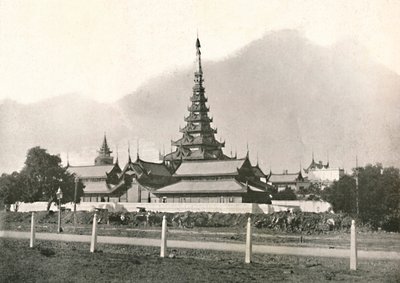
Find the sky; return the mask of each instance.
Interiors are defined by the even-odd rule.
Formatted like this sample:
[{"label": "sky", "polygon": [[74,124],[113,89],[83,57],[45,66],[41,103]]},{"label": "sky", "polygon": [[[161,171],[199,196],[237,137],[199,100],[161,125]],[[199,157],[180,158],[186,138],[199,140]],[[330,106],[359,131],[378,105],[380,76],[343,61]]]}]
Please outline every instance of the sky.
[{"label": "sky", "polygon": [[161,74],[170,73],[194,63],[194,40],[198,32],[203,46],[203,60],[218,60],[231,55],[245,45],[271,31],[283,29],[298,30],[315,43],[326,46],[350,40],[365,47],[372,59],[400,75],[400,1],[379,0],[373,1],[284,1],[206,1],[181,1],[67,0],[63,1],[51,0],[0,0],[0,99],[11,99],[24,103],[36,102],[54,96],[74,93],[104,102],[112,102],[134,91],[149,79]]}]

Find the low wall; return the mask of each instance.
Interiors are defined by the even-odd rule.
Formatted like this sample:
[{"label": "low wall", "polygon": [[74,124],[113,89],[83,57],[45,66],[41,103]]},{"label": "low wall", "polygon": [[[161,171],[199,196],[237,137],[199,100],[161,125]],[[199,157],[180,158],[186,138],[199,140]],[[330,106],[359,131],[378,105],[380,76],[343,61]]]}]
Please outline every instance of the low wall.
[{"label": "low wall", "polygon": [[[111,202],[83,202],[77,205],[77,211],[93,211],[97,208],[107,209],[111,212],[125,211],[130,212],[136,211],[140,208],[144,208],[148,211],[167,212],[183,212],[187,211],[196,212],[209,212],[232,213],[262,213],[267,214],[282,211],[292,210],[298,208],[304,212],[325,212],[329,210],[331,206],[328,202],[314,201],[272,201],[272,205],[266,204],[238,203],[127,203],[121,202],[117,203]],[[38,211],[45,211],[47,208],[47,202],[36,202],[34,203],[19,203],[17,211],[21,212]],[[72,203],[62,205],[67,209],[73,210],[74,204]],[[57,205],[53,203],[49,210],[58,211]],[[15,211],[15,205],[13,205],[10,210]]]},{"label": "low wall", "polygon": [[272,205],[286,207],[290,208],[293,207],[299,207],[301,211],[306,212],[326,212],[331,210],[332,208],[331,204],[327,202],[323,201],[319,201],[299,200],[272,200]]},{"label": "low wall", "polygon": [[[47,209],[47,202],[42,202],[26,203],[18,202],[20,203],[13,204],[10,206],[10,210],[13,211],[23,212],[38,211],[46,211]],[[54,203],[51,204],[50,210],[54,211],[58,211],[58,206]]]}]

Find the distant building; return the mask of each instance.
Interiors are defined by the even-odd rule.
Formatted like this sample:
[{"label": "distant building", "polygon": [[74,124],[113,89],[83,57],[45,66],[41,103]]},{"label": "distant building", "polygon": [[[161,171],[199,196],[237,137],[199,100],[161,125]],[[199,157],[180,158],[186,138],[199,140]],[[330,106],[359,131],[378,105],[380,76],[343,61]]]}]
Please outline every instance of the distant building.
[{"label": "distant building", "polygon": [[294,173],[289,173],[286,169],[284,172],[280,174],[276,174],[271,172],[270,173],[268,177],[268,184],[275,187],[280,191],[284,190],[287,188],[289,188],[296,192],[302,189],[308,188],[310,186],[310,182],[305,178],[303,176],[301,172],[301,171]]},{"label": "distant building", "polygon": [[304,169],[304,172],[310,182],[314,183],[318,183],[322,185],[322,187],[329,185],[335,181],[337,181],[342,177],[344,176],[344,169],[336,167],[337,168],[331,167],[330,168],[329,161],[325,164],[323,164],[321,160],[317,163],[314,159],[314,155],[313,154],[311,164],[307,167],[309,168]]}]

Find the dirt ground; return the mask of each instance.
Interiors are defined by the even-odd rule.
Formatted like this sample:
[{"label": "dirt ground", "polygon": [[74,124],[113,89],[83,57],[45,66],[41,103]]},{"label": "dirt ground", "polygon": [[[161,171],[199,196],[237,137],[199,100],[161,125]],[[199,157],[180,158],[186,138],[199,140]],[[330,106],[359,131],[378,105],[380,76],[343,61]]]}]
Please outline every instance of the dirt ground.
[{"label": "dirt ground", "polygon": [[66,282],[275,282],[279,281],[294,282],[316,282],[333,281],[356,282],[400,282],[400,270],[398,261],[360,261],[358,271],[350,271],[348,259],[317,258],[307,257],[260,255],[255,255],[251,264],[245,264],[243,255],[239,253],[201,251],[197,250],[168,250],[175,258],[159,259],[159,248],[148,247],[100,245],[99,251],[93,254],[89,252],[89,244],[79,243],[49,242],[39,242],[37,247],[30,249],[26,240],[0,239],[0,282],[53,282],[57,281]]},{"label": "dirt ground", "polygon": [[[321,234],[308,235],[296,233],[286,233],[273,231],[266,229],[253,228],[253,244],[278,245],[305,247],[338,248],[349,248],[350,244],[350,233],[343,231],[331,231],[327,233]],[[245,228],[239,227],[209,227],[201,228],[197,227],[189,229],[176,228],[170,227],[168,230],[168,239],[173,240],[204,241],[235,243],[244,243],[246,237],[245,232]],[[400,233],[391,233],[382,231],[378,232],[364,232],[358,231],[357,238],[357,244],[359,249],[364,250],[400,251]],[[160,238],[161,234],[161,227],[131,227],[124,225],[117,225],[98,224],[98,235],[103,236],[137,237],[144,238]],[[64,233],[87,235],[91,234],[92,225],[79,225],[75,230],[71,223],[62,225]],[[8,223],[1,228],[6,230],[23,231],[30,231],[30,223]],[[54,223],[36,224],[36,232],[46,232],[55,233],[58,225]]]}]

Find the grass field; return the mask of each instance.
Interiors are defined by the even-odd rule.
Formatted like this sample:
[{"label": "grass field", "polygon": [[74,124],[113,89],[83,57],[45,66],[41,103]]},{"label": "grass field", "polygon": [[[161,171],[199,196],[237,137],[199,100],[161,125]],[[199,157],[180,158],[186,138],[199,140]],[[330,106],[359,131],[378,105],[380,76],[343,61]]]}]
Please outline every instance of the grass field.
[{"label": "grass field", "polygon": [[274,282],[278,281],[301,282],[321,282],[330,280],[349,282],[400,282],[399,261],[361,261],[357,271],[350,271],[348,260],[342,259],[284,256],[255,255],[252,264],[245,264],[243,255],[239,253],[201,251],[197,250],[186,250],[170,251],[176,258],[159,259],[159,249],[150,247],[99,245],[99,251],[93,254],[89,253],[89,244],[81,243],[47,242],[39,242],[37,248],[29,249],[27,240],[0,239],[0,282],[130,282],[261,282]]}]

